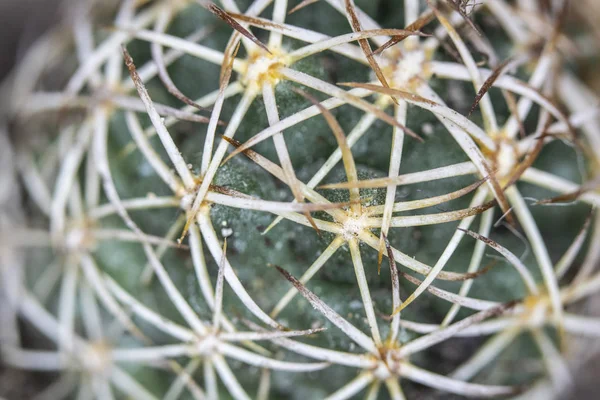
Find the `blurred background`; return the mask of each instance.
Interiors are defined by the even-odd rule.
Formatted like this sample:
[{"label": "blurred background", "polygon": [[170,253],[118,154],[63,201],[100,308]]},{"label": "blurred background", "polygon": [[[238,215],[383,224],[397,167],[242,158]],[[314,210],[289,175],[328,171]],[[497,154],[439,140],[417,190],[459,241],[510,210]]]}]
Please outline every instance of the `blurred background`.
[{"label": "blurred background", "polygon": [[[0,86],[18,61],[24,54],[29,46],[41,35],[49,29],[58,21],[62,8],[58,6],[65,1],[57,0],[0,0]],[[20,218],[20,195],[14,169],[11,142],[7,137],[2,121],[0,121],[0,186],[2,190],[0,197],[0,227]],[[42,375],[32,375],[19,370],[4,368],[0,354],[0,400],[26,400],[31,398],[43,388],[48,383]],[[0,291],[0,303],[5,300]],[[0,116],[4,113],[0,103]],[[4,260],[0,256],[0,263]]]},{"label": "blurred background", "polygon": [[14,63],[30,44],[40,35],[56,22],[60,13],[59,0],[0,0],[0,81],[8,74]]}]

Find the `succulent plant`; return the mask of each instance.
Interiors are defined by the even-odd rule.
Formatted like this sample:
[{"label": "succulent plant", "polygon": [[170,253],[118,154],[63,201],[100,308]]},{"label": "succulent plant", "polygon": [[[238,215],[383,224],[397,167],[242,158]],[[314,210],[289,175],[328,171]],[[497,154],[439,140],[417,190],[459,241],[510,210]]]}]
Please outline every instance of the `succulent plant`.
[{"label": "succulent plant", "polygon": [[289,5],[287,0],[151,1],[124,0],[115,4],[81,2],[70,8],[66,22],[34,44],[3,88],[5,128],[13,142],[5,144],[6,173],[16,168],[24,199],[5,198],[22,207],[7,209],[2,218],[2,362],[9,368],[44,372],[45,386],[36,398],[245,399],[497,397],[550,395],[570,385],[569,352],[580,337],[598,338],[600,321],[574,307],[600,290],[600,275],[595,269],[600,257],[597,176],[600,153],[600,125],[594,93],[579,80],[575,63],[569,61],[575,42],[586,35],[565,22],[567,1],[537,2],[529,1],[311,0]]}]

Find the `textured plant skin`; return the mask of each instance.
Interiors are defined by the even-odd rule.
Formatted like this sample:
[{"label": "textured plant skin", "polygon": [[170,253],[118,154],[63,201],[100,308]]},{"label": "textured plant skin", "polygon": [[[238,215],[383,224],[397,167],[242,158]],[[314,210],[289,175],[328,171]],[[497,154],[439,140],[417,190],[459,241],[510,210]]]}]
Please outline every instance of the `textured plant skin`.
[{"label": "textured plant skin", "polygon": [[595,98],[567,63],[575,42],[561,1],[545,8],[532,2],[384,0],[323,0],[296,4],[285,0],[225,1],[218,3],[181,1],[121,2],[116,7],[78,4],[60,28],[44,37],[30,50],[3,89],[6,127],[15,143],[15,165],[24,188],[27,223],[0,224],[3,293],[1,358],[7,367],[47,373],[52,382],[39,398],[217,398],[256,399],[434,398],[552,396],[573,382],[568,349],[581,337],[598,338],[600,321],[572,307],[600,290],[600,276],[595,270],[600,254],[598,171],[600,129]]}]

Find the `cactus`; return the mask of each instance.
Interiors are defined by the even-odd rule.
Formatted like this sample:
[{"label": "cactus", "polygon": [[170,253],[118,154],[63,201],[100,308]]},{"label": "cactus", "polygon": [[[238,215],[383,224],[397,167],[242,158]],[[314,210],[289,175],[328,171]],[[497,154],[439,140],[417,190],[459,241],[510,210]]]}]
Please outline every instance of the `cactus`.
[{"label": "cactus", "polygon": [[2,361],[7,367],[49,374],[38,398],[245,399],[496,397],[557,393],[573,381],[569,355],[579,338],[600,336],[600,321],[573,308],[600,290],[600,275],[594,269],[600,255],[597,178],[600,138],[595,97],[566,61],[574,39],[586,36],[565,27],[566,0],[545,7],[529,1],[312,0],[291,5],[285,0],[221,1],[218,5],[201,1],[123,1],[116,5],[76,3],[63,24],[34,44],[3,88],[4,120],[14,144],[14,164],[24,189],[24,223],[12,214],[2,219]]}]

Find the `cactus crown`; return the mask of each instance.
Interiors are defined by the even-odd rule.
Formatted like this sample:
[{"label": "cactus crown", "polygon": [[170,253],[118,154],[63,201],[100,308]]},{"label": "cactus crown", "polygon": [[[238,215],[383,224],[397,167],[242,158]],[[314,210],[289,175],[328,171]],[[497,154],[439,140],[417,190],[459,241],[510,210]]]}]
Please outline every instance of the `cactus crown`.
[{"label": "cactus crown", "polygon": [[[153,398],[349,398],[366,393],[368,399],[431,396],[431,390],[478,398],[511,395],[524,389],[546,390],[548,377],[559,390],[571,380],[565,359],[572,337],[600,335],[600,322],[567,308],[598,291],[598,218],[590,209],[600,203],[592,178],[600,155],[600,132],[591,93],[564,64],[572,45],[561,26],[566,0],[541,9],[535,2],[471,1],[306,0],[292,8],[286,0],[221,1],[219,6],[203,1],[122,1],[108,30],[101,7],[77,6],[65,26],[44,37],[32,48],[6,88],[11,129],[21,136],[14,159],[27,194],[29,226],[2,230],[7,256],[15,259],[5,267],[6,321],[20,318],[44,337],[31,346],[20,341],[16,323],[2,347],[4,362],[18,368],[58,372],[57,382],[44,390],[47,397],[62,388],[66,396]],[[15,256],[23,246],[37,249],[21,259]]]}]

